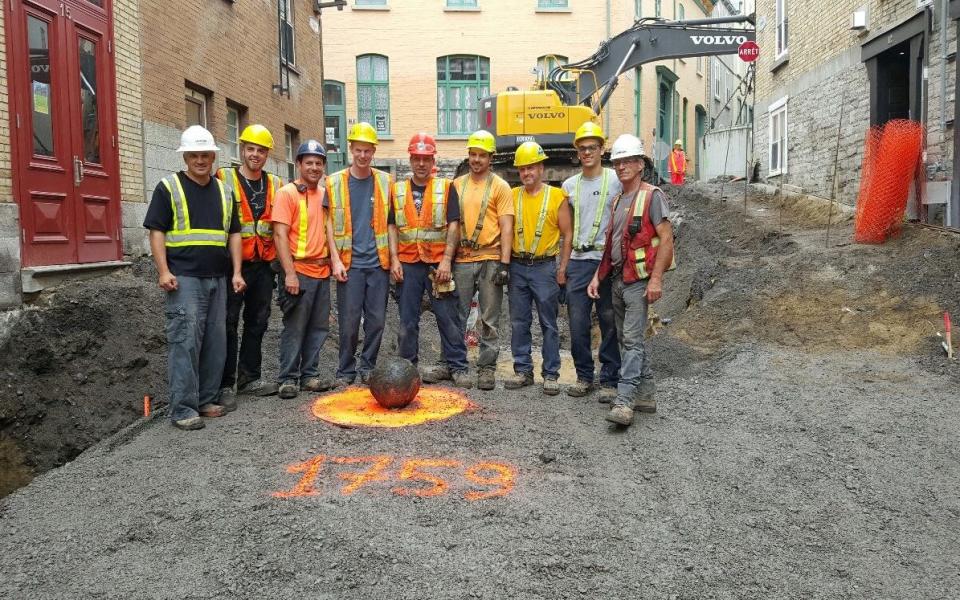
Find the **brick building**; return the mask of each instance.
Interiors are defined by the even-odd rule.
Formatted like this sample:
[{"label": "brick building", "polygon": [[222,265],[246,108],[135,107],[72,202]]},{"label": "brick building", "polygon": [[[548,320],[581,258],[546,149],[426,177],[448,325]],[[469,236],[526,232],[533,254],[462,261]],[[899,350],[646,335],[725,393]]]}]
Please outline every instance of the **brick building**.
[{"label": "brick building", "polygon": [[[593,54],[601,42],[630,27],[637,17],[660,17],[668,19],[704,18],[713,4],[696,0],[611,0],[605,3],[582,0],[351,0],[343,12],[324,11],[325,109],[329,142],[346,154],[345,130],[356,120],[367,120],[378,128],[382,141],[376,158],[380,167],[405,170],[407,139],[420,130],[439,134],[439,160],[445,169],[453,168],[465,155],[464,141],[477,126],[475,112],[477,99],[509,88],[528,89],[556,64],[581,60]],[[664,158],[675,138],[685,138],[687,148],[696,148],[695,110],[704,111],[704,60],[689,58],[651,63],[625,74],[602,115],[607,134],[635,133]]]},{"label": "brick building", "polygon": [[762,177],[775,182],[782,175],[786,184],[823,198],[831,197],[833,165],[841,108],[844,114],[839,134],[838,201],[854,205],[857,197],[866,129],[894,118],[908,118],[926,124],[927,220],[957,226],[960,203],[954,178],[957,63],[956,45],[960,4],[957,0],[838,0],[811,3],[792,0],[758,0],[758,40],[762,50],[757,66],[755,147]]},{"label": "brick building", "polygon": [[276,144],[269,167],[286,178],[292,169],[292,154],[301,138],[321,136],[323,123],[319,63],[318,24],[310,3],[302,0],[273,0],[255,3],[226,0],[183,0],[173,4],[152,0],[8,0],[0,13],[0,307],[17,306],[28,295],[65,278],[124,266],[123,257],[148,253],[147,235],[141,224],[152,189],[164,173],[183,167],[175,151],[181,130],[191,123],[208,125],[223,149],[221,165],[236,158],[238,132],[249,122],[263,122],[274,134]]}]

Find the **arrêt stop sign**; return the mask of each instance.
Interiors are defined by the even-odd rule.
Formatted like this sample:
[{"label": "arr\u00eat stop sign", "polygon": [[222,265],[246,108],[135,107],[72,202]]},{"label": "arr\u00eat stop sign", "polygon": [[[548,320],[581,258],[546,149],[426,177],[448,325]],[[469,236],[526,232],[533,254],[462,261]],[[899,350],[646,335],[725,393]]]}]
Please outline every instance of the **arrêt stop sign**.
[{"label": "arr\u00eat stop sign", "polygon": [[741,60],[748,63],[756,60],[759,56],[760,48],[756,42],[747,40],[741,44],[738,49],[738,55]]}]

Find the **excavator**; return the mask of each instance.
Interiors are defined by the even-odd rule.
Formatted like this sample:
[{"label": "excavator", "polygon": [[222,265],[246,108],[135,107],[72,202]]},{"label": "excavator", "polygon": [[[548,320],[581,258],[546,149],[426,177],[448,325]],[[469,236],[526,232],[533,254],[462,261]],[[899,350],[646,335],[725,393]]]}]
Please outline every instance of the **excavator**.
[{"label": "excavator", "polygon": [[[622,74],[643,64],[666,59],[735,54],[743,42],[755,40],[754,15],[735,15],[715,18],[670,21],[660,18],[640,18],[628,29],[600,45],[593,55],[579,62],[556,66],[547,75],[541,89],[504,91],[480,100],[477,107],[479,127],[495,135],[497,150],[492,163],[494,171],[511,183],[518,183],[516,171],[512,166],[514,150],[523,142],[533,140],[539,143],[548,155],[546,179],[557,183],[578,171],[573,142],[574,131],[586,121],[601,122],[600,114],[616,88]],[[462,164],[457,173],[466,172],[467,164]],[[644,178],[652,178],[655,174],[647,173]],[[740,27],[717,27],[733,24]]]}]

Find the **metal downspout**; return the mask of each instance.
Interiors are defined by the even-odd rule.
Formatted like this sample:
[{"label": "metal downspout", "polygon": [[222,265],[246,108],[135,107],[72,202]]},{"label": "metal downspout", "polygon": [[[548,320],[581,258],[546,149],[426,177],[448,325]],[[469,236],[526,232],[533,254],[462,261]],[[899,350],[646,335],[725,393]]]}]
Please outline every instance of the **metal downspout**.
[{"label": "metal downspout", "polygon": [[[606,0],[605,4],[606,6],[606,40],[608,41],[612,38],[611,9],[611,0]],[[611,110],[609,104],[606,107],[606,115],[604,119],[604,128],[609,136],[610,133],[611,123]]]}]

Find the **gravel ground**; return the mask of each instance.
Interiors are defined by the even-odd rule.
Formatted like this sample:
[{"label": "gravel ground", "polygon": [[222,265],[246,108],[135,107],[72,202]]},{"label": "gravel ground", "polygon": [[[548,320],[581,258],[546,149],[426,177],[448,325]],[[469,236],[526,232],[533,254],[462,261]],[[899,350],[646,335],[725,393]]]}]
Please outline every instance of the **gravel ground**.
[{"label": "gravel ground", "polygon": [[[240,410],[196,433],[178,432],[161,419],[135,425],[0,501],[0,598],[371,598],[956,598],[960,593],[958,423],[954,410],[959,369],[938,353],[935,333],[941,309],[957,310],[957,239],[914,227],[884,247],[849,246],[849,223],[835,228],[832,246],[824,248],[824,231],[801,211],[787,215],[782,233],[775,203],[758,197],[747,207],[717,201],[717,186],[693,186],[673,195],[679,218],[679,269],[666,280],[667,294],[656,310],[673,321],[653,340],[660,412],[641,416],[629,430],[608,427],[597,401],[510,391],[469,392],[476,408],[445,421],[404,429],[343,429],[319,422],[310,415],[310,397],[241,401]],[[424,335],[436,335],[430,318],[423,320]],[[355,475],[382,466],[365,481]],[[277,496],[298,489],[312,495]]]}]

